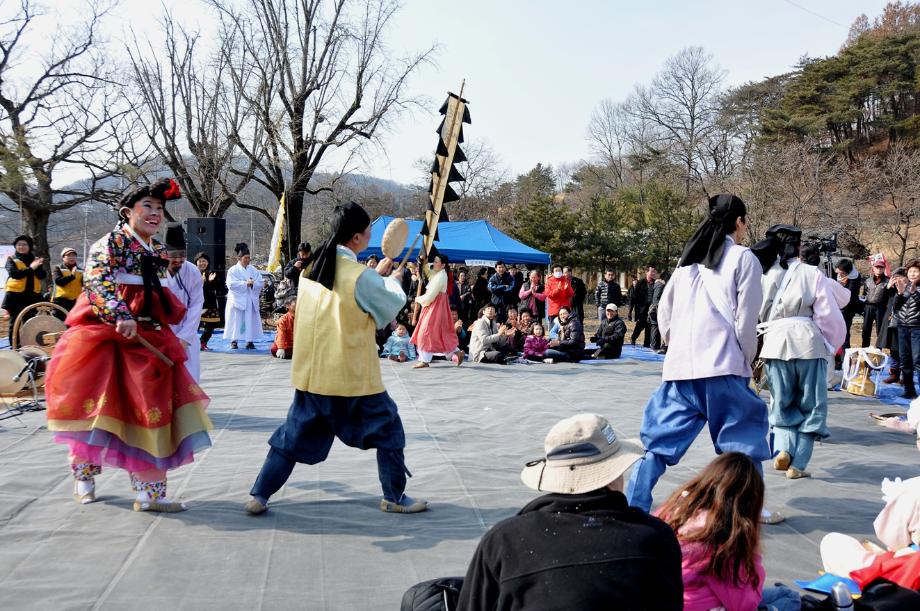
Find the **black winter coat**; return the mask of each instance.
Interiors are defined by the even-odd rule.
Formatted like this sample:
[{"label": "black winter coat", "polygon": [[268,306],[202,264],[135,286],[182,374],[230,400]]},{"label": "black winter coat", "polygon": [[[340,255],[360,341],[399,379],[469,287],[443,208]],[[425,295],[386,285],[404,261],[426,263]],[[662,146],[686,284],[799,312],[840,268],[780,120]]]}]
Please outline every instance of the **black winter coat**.
[{"label": "black winter coat", "polygon": [[596,333],[590,340],[598,343],[602,342],[616,342],[623,343],[627,332],[627,328],[623,319],[618,316],[609,321],[606,317],[600,321],[600,325]]},{"label": "black winter coat", "polygon": [[583,494],[549,494],[533,500],[515,516],[498,523],[482,538],[467,571],[460,595],[457,611],[517,611],[630,609],[679,610],[683,608],[683,589],[680,546],[672,529],[664,522],[628,505],[624,494],[603,489]]},{"label": "black winter coat", "polygon": [[581,358],[585,345],[585,337],[582,324],[574,315],[570,317],[563,326],[562,324],[558,337],[560,344],[555,348],[564,352],[577,359]]}]

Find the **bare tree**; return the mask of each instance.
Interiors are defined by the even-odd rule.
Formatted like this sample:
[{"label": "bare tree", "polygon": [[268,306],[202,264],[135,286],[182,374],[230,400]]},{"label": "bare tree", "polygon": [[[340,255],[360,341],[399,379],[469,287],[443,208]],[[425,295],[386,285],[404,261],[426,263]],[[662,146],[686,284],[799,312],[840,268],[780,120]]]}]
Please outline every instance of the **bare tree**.
[{"label": "bare tree", "polygon": [[920,226],[920,151],[908,148],[900,142],[893,144],[886,155],[875,155],[867,159],[864,166],[866,170],[864,176],[871,185],[878,202],[883,205],[876,210],[874,221],[883,231],[885,236],[894,243],[895,251],[899,264],[903,265],[908,255],[919,251],[920,236],[917,232]]},{"label": "bare tree", "polygon": [[264,131],[264,146],[250,146],[250,134],[240,129],[233,139],[255,168],[253,179],[278,197],[286,193],[289,219],[288,243],[300,242],[304,202],[308,195],[333,188],[329,185],[316,188],[311,182],[322,161],[334,153],[346,166],[360,145],[377,141],[389,118],[414,101],[406,98],[406,81],[418,66],[429,59],[433,48],[406,58],[395,58],[385,45],[385,36],[398,6],[393,0],[239,0],[208,0],[222,17],[221,49],[227,60],[229,77],[247,111],[257,119],[255,129]]},{"label": "bare tree", "polygon": [[[492,197],[502,184],[510,179],[510,171],[490,144],[483,139],[464,142],[463,149],[467,161],[458,169],[466,180],[452,184],[460,199],[449,205],[448,213],[452,220],[463,220],[489,218],[493,207]],[[419,197],[419,214],[424,210],[428,200],[427,193],[431,177],[431,158],[427,156],[418,159],[413,165],[418,174],[418,180],[414,188],[425,197]]]},{"label": "bare tree", "polygon": [[[0,21],[0,190],[20,212],[27,232],[34,237],[36,253],[48,256],[48,222],[51,214],[91,200],[111,201],[118,194],[105,186],[106,180],[119,172],[112,136],[129,130],[127,112],[119,104],[112,66],[104,54],[98,36],[99,26],[109,7],[106,3],[87,0],[85,18],[75,26],[67,27],[59,14],[45,14],[30,0],[20,0],[14,12]],[[90,176],[78,187],[60,187],[55,184],[55,176],[74,166]],[[55,23],[54,35],[39,24],[43,21]]]},{"label": "bare tree", "polygon": [[840,220],[836,217],[833,202],[828,195],[830,186],[839,186],[841,178],[839,166],[834,163],[833,154],[820,148],[813,139],[761,147],[754,156],[750,165],[745,168],[745,180],[743,194],[749,213],[748,231],[752,239],[759,239],[763,237],[767,228],[776,223],[785,223],[809,229],[829,231],[840,227]]},{"label": "bare tree", "polygon": [[[627,184],[629,166],[627,156],[630,151],[632,119],[624,104],[614,102],[608,98],[603,100],[593,112],[587,132],[589,146],[596,159],[606,171],[604,176],[599,176],[611,190],[615,190]],[[593,168],[598,166],[585,166]]]},{"label": "bare tree", "polygon": [[689,197],[692,182],[698,182],[701,188],[705,188],[700,157],[700,148],[710,136],[718,119],[720,86],[724,77],[724,71],[713,63],[713,57],[700,47],[688,47],[667,60],[661,72],[657,74],[650,85],[637,87],[628,106],[636,118],[650,122],[659,129],[659,140],[654,147],[667,149],[680,164],[684,171],[685,194]]},{"label": "bare tree", "polygon": [[[134,88],[133,112],[144,129],[142,138],[149,146],[153,157],[140,167],[157,171],[165,164],[179,182],[184,196],[199,217],[222,217],[250,181],[255,167],[252,161],[244,160],[233,136],[240,133],[247,119],[233,91],[221,78],[227,68],[228,57],[220,52],[211,58],[202,57],[198,49],[200,36],[183,28],[167,10],[162,17],[162,46],[144,45],[135,37],[127,49]],[[250,150],[259,150],[262,134],[261,130],[250,130]],[[262,207],[251,206],[255,210],[273,219]],[[137,155],[138,147],[131,153]]]}]

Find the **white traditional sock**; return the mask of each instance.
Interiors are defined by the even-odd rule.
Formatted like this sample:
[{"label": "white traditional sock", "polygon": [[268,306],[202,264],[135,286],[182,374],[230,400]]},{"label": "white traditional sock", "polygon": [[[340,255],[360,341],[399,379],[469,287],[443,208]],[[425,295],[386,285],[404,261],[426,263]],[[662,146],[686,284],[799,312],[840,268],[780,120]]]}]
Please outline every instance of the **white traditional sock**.
[{"label": "white traditional sock", "polygon": [[85,481],[81,480],[76,480],[76,489],[77,493],[81,496],[91,493],[94,489],[94,481],[92,480]]}]

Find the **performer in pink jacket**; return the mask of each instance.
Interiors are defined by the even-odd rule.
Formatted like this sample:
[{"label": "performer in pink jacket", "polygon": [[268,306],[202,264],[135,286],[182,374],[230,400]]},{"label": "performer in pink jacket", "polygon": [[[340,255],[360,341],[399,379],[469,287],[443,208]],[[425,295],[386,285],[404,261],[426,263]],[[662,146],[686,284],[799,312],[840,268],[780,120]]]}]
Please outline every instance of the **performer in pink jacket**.
[{"label": "performer in pink jacket", "polygon": [[450,357],[457,366],[461,365],[465,357],[464,352],[460,350],[450,310],[449,297],[455,285],[448,269],[449,262],[447,256],[440,253],[432,253],[432,271],[424,270],[429,276],[426,292],[415,299],[422,307],[419,322],[413,333],[411,341],[418,349],[419,359],[413,368],[422,368],[429,367],[434,355],[438,354]]}]

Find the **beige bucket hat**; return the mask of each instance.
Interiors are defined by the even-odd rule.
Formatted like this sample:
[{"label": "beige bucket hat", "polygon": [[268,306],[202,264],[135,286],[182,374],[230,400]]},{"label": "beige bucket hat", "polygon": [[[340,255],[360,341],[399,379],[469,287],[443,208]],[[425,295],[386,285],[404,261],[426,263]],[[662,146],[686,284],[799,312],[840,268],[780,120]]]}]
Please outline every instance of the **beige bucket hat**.
[{"label": "beige bucket hat", "polygon": [[638,439],[622,439],[605,418],[595,414],[579,414],[563,420],[554,425],[545,438],[545,458],[527,463],[521,473],[521,481],[533,490],[570,494],[578,494],[599,489],[618,479],[631,465],[644,456],[645,451]]}]

